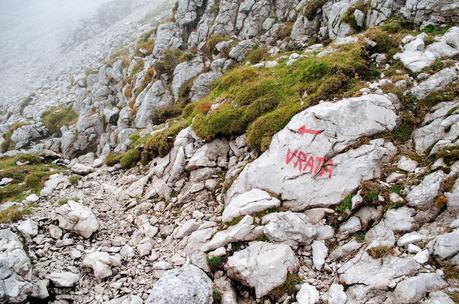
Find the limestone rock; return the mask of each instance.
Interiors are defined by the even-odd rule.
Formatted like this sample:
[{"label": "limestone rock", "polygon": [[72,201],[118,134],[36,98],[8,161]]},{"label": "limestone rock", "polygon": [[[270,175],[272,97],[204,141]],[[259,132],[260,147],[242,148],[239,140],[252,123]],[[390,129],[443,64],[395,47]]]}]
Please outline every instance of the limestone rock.
[{"label": "limestone rock", "polygon": [[347,296],[345,292],[344,293],[344,288],[343,286],[339,284],[333,283],[330,287],[329,289],[327,299],[328,297],[328,304],[345,304],[347,300]]},{"label": "limestone rock", "polygon": [[295,248],[300,244],[310,243],[316,234],[316,229],[308,220],[305,214],[289,212],[282,212],[278,213],[272,213],[267,215],[262,218],[262,222],[265,226],[263,231],[270,241],[278,243],[284,243],[289,245],[293,248]]},{"label": "limestone rock", "polygon": [[77,274],[70,272],[53,272],[49,274],[48,279],[50,279],[56,287],[64,288],[68,288],[72,287],[78,282],[80,278],[79,274]]},{"label": "limestone rock", "polygon": [[280,201],[276,198],[272,197],[266,192],[259,189],[252,189],[252,190],[234,197],[225,208],[222,215],[222,221],[227,222],[234,218],[239,216],[251,214],[263,211],[270,208],[274,208],[280,206]]},{"label": "limestone rock", "polygon": [[458,73],[455,67],[450,68],[446,68],[434,74],[427,79],[411,89],[410,92],[414,96],[419,100],[421,100],[433,93],[441,90],[458,79]]},{"label": "limestone rock", "polygon": [[209,277],[201,270],[197,267],[192,265],[186,265],[181,268],[172,270],[165,273],[153,287],[145,304],[210,304],[214,301],[212,297],[213,291],[213,284]]},{"label": "limestone rock", "polygon": [[271,290],[285,282],[288,274],[296,272],[299,266],[299,262],[291,248],[287,245],[281,244],[273,244],[262,242],[254,242],[244,249],[229,257],[225,268],[229,277],[240,282],[245,285],[255,288],[257,298],[260,298],[268,294]]},{"label": "limestone rock", "polygon": [[262,234],[262,227],[256,227],[254,224],[254,219],[250,216],[247,215],[237,224],[228,228],[227,230],[220,231],[216,233],[212,239],[203,247],[203,251],[207,252],[224,246],[230,243],[235,242],[246,241],[250,241],[254,240]]},{"label": "limestone rock", "polygon": [[430,174],[424,178],[422,182],[409,192],[407,196],[408,205],[420,209],[424,210],[429,209],[434,207],[433,204],[434,199],[440,194],[442,181],[446,178],[446,174],[440,170]]},{"label": "limestone rock", "polygon": [[434,273],[423,273],[413,277],[409,278],[403,281],[398,284],[394,291],[394,296],[397,300],[398,303],[418,303],[425,296],[427,292],[431,292],[439,290],[447,286],[447,284],[442,278],[440,274]]},{"label": "limestone rock", "polygon": [[59,222],[59,227],[68,230],[72,231],[84,237],[84,238],[88,238],[98,229],[99,225],[96,217],[90,208],[86,207],[79,203],[73,201],[69,201],[68,203],[60,207],[56,211],[56,216]]},{"label": "limestone rock", "polygon": [[[380,175],[382,164],[396,152],[395,146],[380,139],[371,141],[368,145],[364,145],[358,148],[339,154],[362,136],[371,136],[380,132],[389,131],[394,128],[397,122],[394,101],[386,95],[367,95],[361,97],[346,99],[333,103],[325,102],[310,108],[294,116],[287,126],[274,136],[269,150],[251,164],[247,165],[227,193],[228,204],[225,210],[234,204],[232,200],[240,200],[237,196],[256,188],[274,193],[281,194],[286,206],[295,211],[314,206],[332,206],[338,204],[347,195],[353,191],[359,186],[361,181],[375,178]],[[301,133],[307,132],[306,128],[321,133],[314,135]]]},{"label": "limestone rock", "polygon": [[138,96],[136,100],[136,104],[137,110],[135,118],[135,126],[138,128],[146,128],[149,124],[153,124],[158,123],[153,119],[154,114],[158,111],[165,109],[170,106],[173,102],[173,98],[165,82],[161,80],[156,80],[152,85],[148,87]]},{"label": "limestone rock", "polygon": [[93,270],[95,278],[99,281],[107,277],[110,277],[112,274],[111,266],[119,266],[121,261],[114,257],[111,257],[108,253],[104,252],[94,252],[85,256],[85,257],[82,263],[83,266],[91,268]]},{"label": "limestone rock", "polygon": [[325,263],[325,260],[328,254],[328,249],[324,242],[322,241],[314,241],[312,244],[312,248],[313,262],[314,268],[320,271]]},{"label": "limestone rock", "polygon": [[304,283],[301,287],[299,291],[296,296],[296,301],[297,299],[298,304],[314,304],[318,302],[320,298],[320,297],[319,293],[315,287],[307,283]]},{"label": "limestone rock", "polygon": [[198,57],[194,59],[178,64],[175,69],[173,75],[173,79],[171,87],[175,100],[178,101],[180,96],[179,97],[180,91],[187,82],[202,73],[205,67],[202,58]]},{"label": "limestone rock", "polygon": [[459,229],[455,229],[454,231],[449,233],[438,236],[429,244],[430,252],[437,256],[442,260],[451,257],[459,252]]}]

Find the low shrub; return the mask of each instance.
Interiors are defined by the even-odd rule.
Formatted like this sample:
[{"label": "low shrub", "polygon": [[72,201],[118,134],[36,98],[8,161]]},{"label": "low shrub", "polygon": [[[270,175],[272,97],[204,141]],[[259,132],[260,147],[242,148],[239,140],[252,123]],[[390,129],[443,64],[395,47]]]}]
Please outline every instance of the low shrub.
[{"label": "low shrub", "polygon": [[155,64],[154,67],[158,75],[164,74],[170,76],[172,76],[176,66],[181,63],[192,59],[195,56],[189,52],[184,52],[178,49],[173,50],[167,50]]},{"label": "low shrub", "polygon": [[216,45],[221,42],[230,40],[229,37],[222,35],[213,35],[208,39],[206,44],[205,51],[208,54],[213,54],[216,50]]},{"label": "low shrub", "polygon": [[251,63],[252,64],[256,64],[264,60],[267,56],[267,49],[263,47],[257,47],[248,52],[245,59]]}]

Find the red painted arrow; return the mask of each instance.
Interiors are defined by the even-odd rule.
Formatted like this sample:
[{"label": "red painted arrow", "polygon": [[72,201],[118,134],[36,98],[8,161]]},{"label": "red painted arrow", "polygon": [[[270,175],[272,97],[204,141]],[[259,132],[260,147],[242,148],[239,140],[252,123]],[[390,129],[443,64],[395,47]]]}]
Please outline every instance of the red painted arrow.
[{"label": "red painted arrow", "polygon": [[307,134],[316,135],[320,134],[322,131],[313,130],[311,129],[307,129],[305,125],[304,125],[302,126],[298,129],[298,132],[303,135]]}]

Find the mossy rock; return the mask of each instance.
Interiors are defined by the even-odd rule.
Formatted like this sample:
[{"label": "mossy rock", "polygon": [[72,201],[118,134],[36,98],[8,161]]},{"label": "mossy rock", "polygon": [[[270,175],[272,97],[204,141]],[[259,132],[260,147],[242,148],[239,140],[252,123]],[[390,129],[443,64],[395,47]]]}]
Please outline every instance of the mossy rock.
[{"label": "mossy rock", "polygon": [[53,108],[49,109],[42,114],[42,120],[44,125],[48,130],[51,134],[55,134],[60,133],[60,129],[65,125],[70,125],[76,123],[78,116],[71,105],[70,106],[60,107]]}]

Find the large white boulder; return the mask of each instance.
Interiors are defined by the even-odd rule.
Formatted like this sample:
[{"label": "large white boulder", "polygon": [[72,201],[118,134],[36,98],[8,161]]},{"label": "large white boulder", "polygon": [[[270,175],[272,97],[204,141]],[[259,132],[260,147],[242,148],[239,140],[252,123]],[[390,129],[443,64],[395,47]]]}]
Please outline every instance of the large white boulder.
[{"label": "large white boulder", "polygon": [[270,291],[284,283],[287,278],[288,274],[296,272],[299,266],[299,262],[293,251],[288,245],[282,244],[272,244],[264,242],[254,242],[244,249],[229,257],[225,268],[229,277],[242,283],[247,286],[255,288],[256,297],[260,298],[268,294]]},{"label": "large white boulder", "polygon": [[56,211],[56,216],[59,222],[59,227],[67,230],[72,231],[84,237],[84,238],[88,238],[98,229],[99,225],[96,217],[90,208],[86,207],[79,203],[73,201],[69,201],[68,203],[60,207]]},{"label": "large white boulder", "polygon": [[191,265],[186,265],[181,268],[167,271],[153,287],[145,304],[213,304],[213,284],[211,280],[202,270],[195,266]]},{"label": "large white boulder", "polygon": [[325,102],[309,108],[293,117],[287,126],[273,137],[269,150],[251,164],[247,165],[227,193],[227,206],[223,214],[228,213],[226,209],[231,208],[233,214],[237,214],[234,202],[240,200],[239,196],[255,188],[281,195],[285,205],[294,210],[302,210],[314,206],[332,206],[337,204],[347,195],[356,190],[362,181],[379,177],[381,173],[381,166],[396,153],[396,147],[380,138],[358,148],[344,151],[357,142],[359,138],[393,130],[397,123],[396,107],[397,101],[390,96],[369,94],[365,96],[346,99],[333,103]]}]

